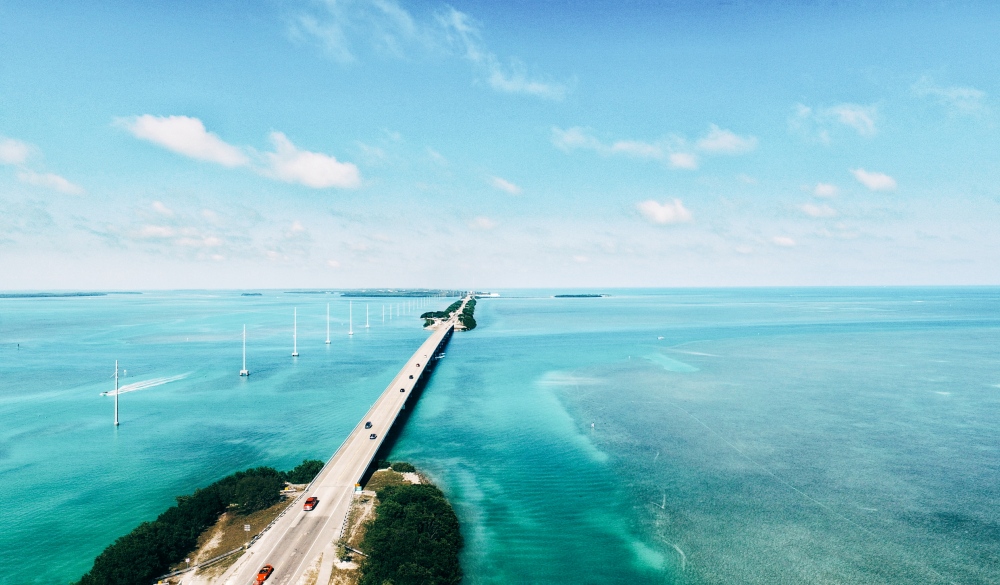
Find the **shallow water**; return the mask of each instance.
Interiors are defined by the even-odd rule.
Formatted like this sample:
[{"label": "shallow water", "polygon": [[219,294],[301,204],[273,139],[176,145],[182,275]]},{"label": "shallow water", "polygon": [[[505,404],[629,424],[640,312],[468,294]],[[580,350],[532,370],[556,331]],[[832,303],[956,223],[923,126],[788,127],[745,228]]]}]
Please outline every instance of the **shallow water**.
[{"label": "shallow water", "polygon": [[[476,331],[456,335],[395,448],[393,458],[409,460],[434,477],[455,504],[467,543],[462,562],[470,583],[1000,583],[1000,463],[996,436],[1000,402],[1000,289],[798,289],[610,291],[612,298],[552,299],[550,291],[504,291],[504,297],[479,301]],[[173,503],[171,499],[238,469],[264,464],[288,469],[305,457],[328,458],[425,335],[414,312],[381,325],[381,302],[372,302],[372,329],[357,327],[364,304],[355,302],[355,336],[346,336],[347,301],[326,295],[178,292],[89,298],[0,300],[0,415],[9,423],[0,430],[0,508],[6,528],[0,535],[0,558],[19,560],[0,574],[0,583],[66,583],[83,573],[103,546]],[[121,395],[122,427],[113,429],[110,391],[115,358],[129,371],[123,384],[186,375],[179,379]],[[238,378],[242,323],[247,323],[250,379]],[[292,306],[299,307],[299,359],[290,358]],[[333,344],[325,346],[325,306],[331,301]],[[444,308],[443,299],[423,310]]]}]

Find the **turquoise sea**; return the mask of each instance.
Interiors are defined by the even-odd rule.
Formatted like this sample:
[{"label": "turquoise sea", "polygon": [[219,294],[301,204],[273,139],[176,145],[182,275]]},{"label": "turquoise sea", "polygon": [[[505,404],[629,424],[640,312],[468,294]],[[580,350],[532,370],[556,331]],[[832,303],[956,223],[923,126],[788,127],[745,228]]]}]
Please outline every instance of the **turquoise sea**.
[{"label": "turquoise sea", "polygon": [[[410,460],[441,485],[457,509],[467,544],[462,561],[468,584],[545,583],[1000,583],[1000,288],[809,289],[510,291],[478,302],[476,331],[456,334],[394,449],[393,458]],[[347,336],[348,300],[335,295],[188,291],[73,298],[0,299],[0,584],[68,583],[80,576],[108,543],[172,504],[173,498],[249,465],[289,468],[306,457],[328,458],[425,335],[417,314],[447,306],[444,298],[382,323],[382,299],[370,299],[371,327],[364,329],[364,301],[354,301],[354,337]],[[116,358],[127,372],[123,384],[179,378],[121,395],[121,427],[112,425],[112,375]],[[242,325],[247,324],[249,380],[239,378]],[[299,359],[290,358],[292,311],[297,306]],[[603,292],[606,298],[552,299],[563,292]],[[324,345],[326,303],[331,304],[332,344]]]}]

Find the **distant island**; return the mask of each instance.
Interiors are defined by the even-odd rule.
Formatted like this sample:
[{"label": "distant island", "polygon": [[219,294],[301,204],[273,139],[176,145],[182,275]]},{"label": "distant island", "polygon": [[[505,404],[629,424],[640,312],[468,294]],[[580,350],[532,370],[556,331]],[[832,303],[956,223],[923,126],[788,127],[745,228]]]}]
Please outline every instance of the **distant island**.
[{"label": "distant island", "polygon": [[465,294],[464,291],[452,290],[428,289],[379,289],[371,290],[364,289],[360,290],[346,291],[341,292],[341,296],[346,297],[461,297]]},{"label": "distant island", "polygon": [[245,292],[240,295],[242,296],[263,296],[263,293],[257,292]]},{"label": "distant island", "polygon": [[554,295],[554,298],[601,298],[611,296],[607,294],[560,294],[558,295]]},{"label": "distant island", "polygon": [[96,297],[112,295],[134,295],[143,294],[140,292],[134,292],[127,291],[123,292],[70,292],[60,293],[46,292],[24,293],[0,293],[0,298],[6,298],[10,299],[17,298],[59,298],[82,297]]}]

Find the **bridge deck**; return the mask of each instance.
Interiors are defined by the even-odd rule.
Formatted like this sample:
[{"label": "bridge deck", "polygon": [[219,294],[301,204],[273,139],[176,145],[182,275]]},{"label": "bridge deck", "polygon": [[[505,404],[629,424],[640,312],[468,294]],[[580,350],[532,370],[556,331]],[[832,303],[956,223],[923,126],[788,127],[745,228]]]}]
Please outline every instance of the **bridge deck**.
[{"label": "bridge deck", "polygon": [[[433,368],[427,367],[433,357],[443,349],[453,333],[456,319],[454,317],[434,331],[412,356],[306,490],[270,528],[216,582],[228,585],[248,585],[253,583],[257,572],[264,564],[271,564],[275,569],[267,585],[295,585],[323,552],[323,560],[318,583],[328,583],[332,567],[332,560],[353,496],[355,485],[364,475],[414,389]],[[320,502],[314,511],[302,511],[301,502],[308,496],[316,496]],[[364,423],[372,422],[372,429],[364,429]],[[368,437],[373,433],[378,436],[374,441]]]}]

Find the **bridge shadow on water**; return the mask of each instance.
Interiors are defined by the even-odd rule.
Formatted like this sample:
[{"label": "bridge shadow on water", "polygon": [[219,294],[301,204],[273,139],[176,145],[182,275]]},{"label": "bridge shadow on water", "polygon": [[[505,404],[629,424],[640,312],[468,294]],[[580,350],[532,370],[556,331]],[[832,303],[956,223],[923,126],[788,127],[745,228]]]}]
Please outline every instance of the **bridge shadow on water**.
[{"label": "bridge shadow on water", "polygon": [[454,328],[442,338],[427,364],[421,364],[421,372],[407,398],[402,409],[389,430],[375,455],[359,481],[364,486],[369,480],[374,472],[378,470],[378,462],[387,459],[414,409],[418,401],[438,364],[454,332]]}]

